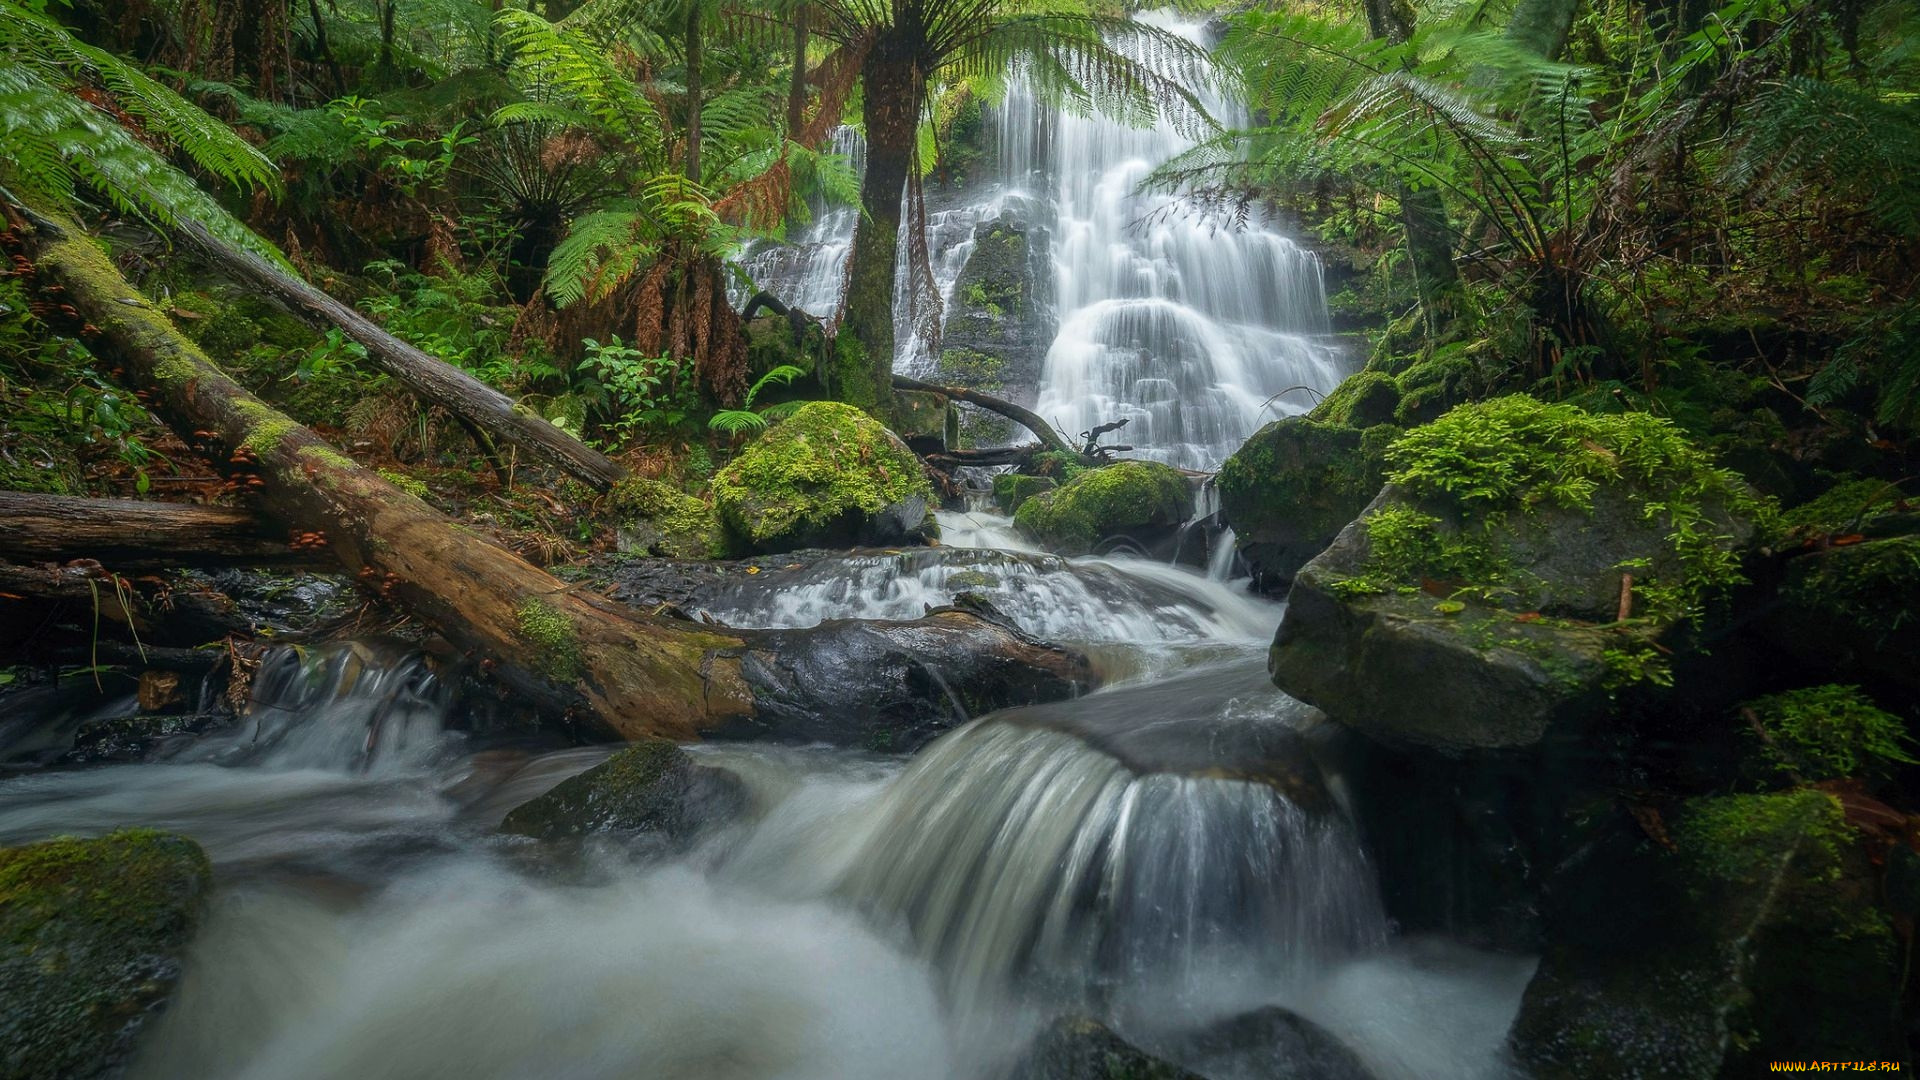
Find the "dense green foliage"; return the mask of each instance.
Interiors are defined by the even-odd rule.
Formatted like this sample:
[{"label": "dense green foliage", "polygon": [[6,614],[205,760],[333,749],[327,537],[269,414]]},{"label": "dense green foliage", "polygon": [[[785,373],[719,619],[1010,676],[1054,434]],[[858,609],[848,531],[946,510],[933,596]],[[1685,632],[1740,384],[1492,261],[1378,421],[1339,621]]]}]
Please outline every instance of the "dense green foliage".
[{"label": "dense green foliage", "polygon": [[1765,757],[1778,769],[1810,780],[1881,772],[1896,764],[1916,764],[1908,749],[1912,742],[1901,719],[1876,707],[1856,686],[1824,685],[1770,695],[1748,704],[1756,719]]}]

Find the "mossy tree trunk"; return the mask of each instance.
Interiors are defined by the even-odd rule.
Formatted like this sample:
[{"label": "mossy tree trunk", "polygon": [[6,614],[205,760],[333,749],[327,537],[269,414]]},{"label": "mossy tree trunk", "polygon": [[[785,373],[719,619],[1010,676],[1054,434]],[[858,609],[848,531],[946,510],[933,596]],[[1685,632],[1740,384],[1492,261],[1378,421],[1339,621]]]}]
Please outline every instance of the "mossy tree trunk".
[{"label": "mossy tree trunk", "polygon": [[876,42],[863,64],[867,153],[861,193],[862,213],[854,238],[833,376],[833,391],[840,400],[866,409],[886,422],[892,422],[892,363],[895,345],[894,298],[902,202],[913,158],[924,91],[924,76],[918,66],[911,34],[892,28]]},{"label": "mossy tree trunk", "polygon": [[[793,719],[856,714],[869,726],[863,737],[901,722],[950,722],[944,680],[904,694],[897,678],[855,684],[862,669],[887,655],[906,671],[954,656],[972,661],[988,707],[1068,695],[1087,680],[1084,660],[962,612],[901,624],[837,624],[805,631],[731,631],[645,617],[594,593],[568,585],[464,528],[350,459],[234,382],[121,276],[104,252],[69,222],[33,214],[32,252],[42,273],[64,285],[70,301],[99,331],[91,347],[122,368],[129,383],[150,389],[151,406],[179,430],[210,432],[213,440],[244,456],[259,479],[259,508],[288,527],[321,534],[344,568],[442,633],[479,666],[544,713],[630,738],[646,735],[685,739],[718,729],[792,728]],[[845,626],[865,634],[857,649],[841,645],[845,669],[823,663]],[[794,674],[810,667],[822,670],[799,682]]]}]

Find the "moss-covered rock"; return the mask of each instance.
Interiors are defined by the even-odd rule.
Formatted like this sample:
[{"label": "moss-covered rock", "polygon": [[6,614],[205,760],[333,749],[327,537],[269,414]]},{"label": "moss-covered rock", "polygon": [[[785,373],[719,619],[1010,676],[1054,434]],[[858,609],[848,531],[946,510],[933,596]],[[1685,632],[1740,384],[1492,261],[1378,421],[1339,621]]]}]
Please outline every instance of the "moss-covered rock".
[{"label": "moss-covered rock", "polygon": [[1870,866],[1836,800],[1821,791],[1803,790],[1777,794],[1693,798],[1669,818],[1670,851],[1627,829],[1589,851],[1583,875],[1556,892],[1550,944],[1526,993],[1510,1039],[1519,1061],[1539,1080],[1571,1080],[1597,1076],[1742,1077],[1760,1074],[1773,1059],[1899,1059],[1904,1045],[1888,1004],[1897,998],[1896,944],[1888,917],[1876,906]]},{"label": "moss-covered rock", "polygon": [[726,554],[726,539],[714,509],[703,500],[677,490],[659,481],[635,477],[622,482],[608,494],[608,507],[614,515],[619,550],[680,559],[720,558]]},{"label": "moss-covered rock", "polygon": [[674,846],[684,844],[706,827],[729,819],[743,808],[747,799],[743,783],[729,771],[695,764],[682,748],[663,739],[645,739],[620,751],[601,764],[564,781],[545,794],[509,811],[500,827],[503,832],[546,840],[580,838],[592,832],[650,837]]},{"label": "moss-covered rock", "polygon": [[1781,592],[1782,603],[1772,611],[1765,626],[1769,638],[1789,659],[1810,671],[1848,670],[1880,680],[1920,697],[1920,670],[1911,660],[1920,654],[1920,535],[1903,535],[1813,551],[1791,560]]},{"label": "moss-covered rock", "polygon": [[1125,461],[1077,474],[1053,491],[1038,494],[1023,502],[1014,516],[1018,529],[1061,554],[1076,555],[1099,551],[1119,540],[1151,549],[1163,546],[1193,511],[1193,494],[1185,476],[1169,466],[1153,462]]},{"label": "moss-covered rock", "polygon": [[1056,1020],[1043,1030],[1012,1071],[1011,1080],[1201,1080],[1196,1074],[1155,1057],[1129,1043],[1097,1021],[1082,1017],[1069,1017]]},{"label": "moss-covered rock", "polygon": [[943,395],[930,392],[895,390],[895,412],[897,433],[913,447],[924,453],[938,452],[957,442],[958,436],[956,415],[949,400]]},{"label": "moss-covered rock", "polygon": [[814,546],[884,545],[916,540],[931,529],[932,490],[915,455],[890,431],[859,409],[833,401],[807,404],[763,434],[714,477],[713,490],[720,521],[738,550],[768,553]]},{"label": "moss-covered rock", "polygon": [[[1057,328],[1047,296],[1051,282],[1047,230],[1030,226],[1018,206],[1011,207],[1005,214],[975,227],[972,252],[956,277],[942,330],[942,350],[935,363],[937,381],[976,389],[1030,407],[1035,401],[1046,353]],[[958,444],[962,446],[1002,445],[1023,434],[1004,418],[971,405],[959,409]]]},{"label": "moss-covered rock", "polygon": [[1277,684],[1339,720],[1386,741],[1458,750],[1534,744],[1553,722],[1586,716],[1617,686],[1668,678],[1657,639],[1742,581],[1742,555],[1771,509],[1665,421],[1642,414],[1605,416],[1516,396],[1465,406],[1396,440],[1387,452],[1389,486],[1296,577],[1270,663]]},{"label": "moss-covered rock", "polygon": [[128,830],[97,839],[60,839],[0,851],[0,1075],[21,1079],[93,1077],[124,1060],[141,1026],[164,1002],[179,976],[181,954],[197,925],[212,881],[209,863],[199,846],[184,837],[148,830]]},{"label": "moss-covered rock", "polygon": [[1348,377],[1309,414],[1316,421],[1362,428],[1394,422],[1400,401],[1400,390],[1393,376],[1381,371],[1368,369],[1358,372]]},{"label": "moss-covered rock", "polygon": [[1055,478],[1017,473],[1004,473],[995,476],[992,485],[993,500],[1002,512],[1009,514],[1016,513],[1021,505],[1034,496],[1056,489],[1059,485]]},{"label": "moss-covered rock", "polygon": [[1233,528],[1238,549],[1254,571],[1258,585],[1283,588],[1306,562],[1324,550],[1367,506],[1383,485],[1383,453],[1386,437],[1397,429],[1381,428],[1376,436],[1344,424],[1293,416],[1267,425],[1223,463],[1216,480],[1224,521]]}]

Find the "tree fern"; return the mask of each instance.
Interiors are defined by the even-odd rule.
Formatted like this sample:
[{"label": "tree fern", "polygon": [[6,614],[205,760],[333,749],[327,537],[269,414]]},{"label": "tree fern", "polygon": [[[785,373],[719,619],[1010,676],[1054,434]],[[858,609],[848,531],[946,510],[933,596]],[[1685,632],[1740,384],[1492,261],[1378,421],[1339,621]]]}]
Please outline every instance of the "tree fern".
[{"label": "tree fern", "polygon": [[[244,226],[144,140],[169,144],[212,176],[237,188],[278,190],[278,174],[268,159],[221,123],[122,60],[76,40],[63,27],[12,2],[0,1],[0,121],[0,176],[20,194],[65,203],[73,198],[79,185],[98,191],[119,210],[163,226],[195,220],[227,242],[284,263],[274,247]],[[140,137],[74,94],[84,89],[102,89],[141,128]]]}]

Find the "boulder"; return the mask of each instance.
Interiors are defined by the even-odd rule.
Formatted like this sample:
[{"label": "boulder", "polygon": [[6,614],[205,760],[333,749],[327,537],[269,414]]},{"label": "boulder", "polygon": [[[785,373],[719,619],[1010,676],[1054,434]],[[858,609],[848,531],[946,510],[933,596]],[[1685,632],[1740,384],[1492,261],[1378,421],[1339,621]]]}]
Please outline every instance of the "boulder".
[{"label": "boulder", "polygon": [[1898,950],[1890,922],[1876,904],[1872,870],[1836,799],[1821,791],[1806,789],[1786,793],[1695,797],[1669,818],[1665,848],[1640,829],[1623,827],[1590,847],[1581,871],[1557,883],[1549,899],[1547,947],[1509,1036],[1514,1054],[1535,1080],[1661,1075],[1685,1080],[1758,1075],[1774,1060],[1897,1060],[1905,1048],[1891,1005],[1899,996]]},{"label": "boulder", "polygon": [[713,493],[720,520],[734,547],[748,552],[769,553],[812,547],[885,546],[919,541],[931,534],[934,495],[918,460],[899,438],[861,410],[838,402],[811,402],[774,425],[713,478]]},{"label": "boulder", "polygon": [[1221,465],[1217,481],[1223,519],[1234,530],[1236,545],[1261,588],[1285,588],[1304,564],[1329,546],[1340,531],[1361,514],[1383,485],[1381,451],[1396,429],[1379,428],[1367,433],[1354,426],[1292,416],[1263,427]]},{"label": "boulder", "polygon": [[197,926],[212,883],[206,855],[190,839],[150,830],[128,830],[97,839],[64,838],[0,851],[0,1075],[19,1080],[93,1077],[110,1071],[126,1059],[142,1026],[162,1007],[180,976],[182,953]]},{"label": "boulder", "polygon": [[1060,485],[1054,477],[1002,472],[993,478],[992,493],[995,505],[1003,512],[1010,515],[1016,513],[1021,505],[1034,496],[1054,490]]},{"label": "boulder", "polygon": [[1185,475],[1165,464],[1143,461],[1125,461],[1079,472],[1054,490],[1033,495],[1020,505],[1014,521],[1022,532],[1060,554],[1075,555],[1104,552],[1118,546],[1136,547],[1152,552],[1172,549],[1180,526],[1193,514],[1193,491]]},{"label": "boulder", "polygon": [[726,541],[714,509],[701,499],[679,491],[659,481],[634,476],[615,487],[606,498],[614,518],[619,551],[680,559],[721,558],[726,552]]},{"label": "boulder", "polygon": [[1456,752],[1533,746],[1556,724],[1575,726],[1623,686],[1669,680],[1662,638],[1742,580],[1741,557],[1770,509],[1667,422],[1644,414],[1605,416],[1516,396],[1456,408],[1440,420],[1402,436],[1387,451],[1389,485],[1296,577],[1269,662],[1279,687],[1378,741]]},{"label": "boulder", "polygon": [[1010,1080],[1202,1080],[1198,1075],[1149,1054],[1129,1043],[1101,1023],[1084,1017],[1059,1018],[1042,1030],[1010,1074]]},{"label": "boulder", "polygon": [[1812,675],[1847,670],[1897,688],[1906,695],[1920,697],[1920,667],[1911,662],[1920,652],[1920,566],[1920,534],[1894,536],[1814,550],[1790,561],[1780,595],[1782,602],[1766,620],[1765,631],[1770,644]]},{"label": "boulder", "polygon": [[[1049,295],[1051,272],[1047,230],[1029,225],[1017,207],[975,227],[972,249],[952,288],[933,380],[977,390],[1029,407],[1035,403],[1046,354],[1056,331]],[[960,446],[1004,445],[1022,434],[1009,420],[980,409],[965,406],[957,433]]]},{"label": "boulder", "polygon": [[1273,1080],[1372,1080],[1373,1075],[1354,1053],[1326,1030],[1283,1007],[1269,1006],[1226,1018],[1180,1038],[1174,1054],[1209,1075],[1257,1076]]},{"label": "boulder", "polygon": [[747,804],[747,791],[739,778],[726,770],[697,764],[678,745],[663,739],[644,739],[620,751],[598,765],[564,781],[541,796],[511,810],[499,826],[503,832],[546,840],[574,839],[591,833],[649,837],[673,847],[683,846],[704,828],[736,816]]}]

